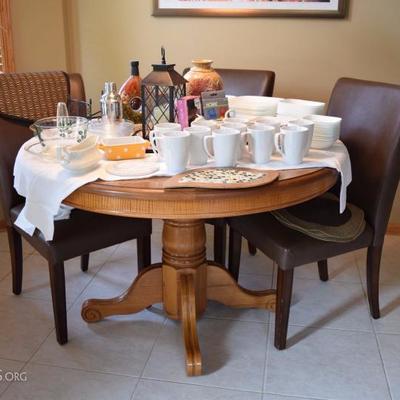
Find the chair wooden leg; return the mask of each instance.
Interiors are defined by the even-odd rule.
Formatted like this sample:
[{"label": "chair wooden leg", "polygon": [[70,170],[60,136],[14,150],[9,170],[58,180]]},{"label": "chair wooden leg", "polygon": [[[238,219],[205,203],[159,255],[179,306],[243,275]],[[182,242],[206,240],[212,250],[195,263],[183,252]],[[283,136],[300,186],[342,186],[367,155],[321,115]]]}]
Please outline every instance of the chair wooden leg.
[{"label": "chair wooden leg", "polygon": [[139,272],[150,265],[151,263],[151,236],[149,235],[150,236],[138,237],[137,240],[137,254],[138,272]]},{"label": "chair wooden leg", "polygon": [[81,256],[81,269],[83,272],[87,272],[88,271],[89,261],[89,254],[85,254]]},{"label": "chair wooden leg", "polygon": [[319,276],[321,281],[328,281],[329,279],[328,267],[328,263],[326,259],[318,261],[318,268]]},{"label": "chair wooden leg", "polygon": [[248,243],[248,248],[249,254],[254,256],[254,254],[255,256],[257,252],[257,248],[254,245],[249,242]]},{"label": "chair wooden leg", "polygon": [[235,280],[238,282],[240,265],[241,253],[242,235],[237,231],[230,227],[229,232],[229,254],[228,267],[229,271]]},{"label": "chair wooden leg", "polygon": [[19,295],[22,290],[23,262],[22,240],[20,235],[15,229],[11,227],[7,227],[7,231],[9,244],[10,255],[11,259],[12,275],[12,289],[14,294]]},{"label": "chair wooden leg", "polygon": [[57,340],[60,345],[67,343],[68,339],[67,324],[66,301],[65,284],[64,263],[62,262],[53,264],[49,262],[49,268],[50,282],[52,297],[53,309]]},{"label": "chair wooden leg", "polygon": [[275,332],[274,345],[278,350],[282,350],[286,348],[287,333],[291,300],[292,293],[293,279],[293,269],[287,270],[283,270],[278,267],[277,286],[276,314],[275,319]]},{"label": "chair wooden leg", "polygon": [[367,254],[367,288],[368,298],[371,316],[375,319],[380,318],[379,297],[379,279],[380,265],[382,250],[382,246],[369,246]]},{"label": "chair wooden leg", "polygon": [[222,225],[214,225],[214,261],[222,265],[225,265],[226,261],[226,225],[225,223]]}]

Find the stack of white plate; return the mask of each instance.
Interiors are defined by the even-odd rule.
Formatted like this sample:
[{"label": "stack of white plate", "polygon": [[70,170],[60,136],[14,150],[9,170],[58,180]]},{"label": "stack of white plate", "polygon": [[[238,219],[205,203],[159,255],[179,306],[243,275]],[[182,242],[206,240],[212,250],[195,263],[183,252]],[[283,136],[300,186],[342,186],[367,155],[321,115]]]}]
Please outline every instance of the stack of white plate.
[{"label": "stack of white plate", "polygon": [[340,136],[340,131],[342,118],[337,117],[318,115],[308,115],[303,118],[314,122],[314,130],[313,137],[311,145],[312,148],[321,149],[326,149],[330,147],[338,140]]},{"label": "stack of white plate", "polygon": [[233,96],[228,98],[229,109],[235,111],[236,116],[256,117],[259,116],[275,116],[277,111],[278,104],[282,98],[259,96]]},{"label": "stack of white plate", "polygon": [[307,115],[319,115],[324,113],[325,103],[305,100],[297,99],[283,99],[278,103],[277,110],[277,116],[280,117],[289,116],[294,117],[301,118]]}]

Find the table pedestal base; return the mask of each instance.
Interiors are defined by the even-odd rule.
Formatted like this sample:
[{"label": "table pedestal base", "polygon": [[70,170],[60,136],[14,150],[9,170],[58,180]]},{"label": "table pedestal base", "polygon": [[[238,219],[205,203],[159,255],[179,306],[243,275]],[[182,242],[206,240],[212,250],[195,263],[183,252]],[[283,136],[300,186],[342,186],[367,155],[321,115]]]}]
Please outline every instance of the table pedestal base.
[{"label": "table pedestal base", "polygon": [[205,259],[205,231],[204,222],[200,220],[168,220],[164,222],[163,239],[163,263],[153,265],[143,270],[136,278],[130,287],[120,296],[110,299],[92,299],[85,301],[82,307],[82,318],[87,322],[97,322],[108,316],[136,313],[156,303],[163,303],[166,314],[172,319],[181,320],[186,354],[186,369],[189,376],[200,375],[202,368],[201,355],[197,333],[196,319],[205,311],[207,300],[213,300],[228,306],[240,308],[258,308],[274,311],[276,300],[275,290],[253,291],[241,288],[226,269]]}]

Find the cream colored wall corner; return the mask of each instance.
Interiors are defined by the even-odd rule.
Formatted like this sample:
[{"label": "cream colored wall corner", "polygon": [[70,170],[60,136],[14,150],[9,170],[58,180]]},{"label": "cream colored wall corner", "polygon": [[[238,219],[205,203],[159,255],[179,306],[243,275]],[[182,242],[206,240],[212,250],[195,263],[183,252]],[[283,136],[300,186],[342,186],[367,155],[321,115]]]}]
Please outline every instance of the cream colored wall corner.
[{"label": "cream colored wall corner", "polygon": [[[277,73],[275,95],[283,97],[298,97],[320,100],[327,100],[335,82],[339,77],[346,76],[396,83],[400,84],[400,53],[398,49],[400,41],[400,26],[398,22],[400,4],[399,0],[350,0],[350,16],[343,20],[329,19],[235,18],[159,18],[151,17],[153,0],[39,0],[12,0],[17,70],[62,69],[77,70],[83,74],[88,97],[92,97],[96,106],[104,81],[115,80],[119,86],[126,78],[129,72],[129,59],[139,59],[142,77],[149,72],[151,64],[160,60],[159,49],[162,44],[167,48],[167,61],[176,63],[178,71],[189,65],[194,57],[207,57],[213,59],[217,67],[272,69]],[[391,221],[400,224],[400,200],[397,195]]]}]

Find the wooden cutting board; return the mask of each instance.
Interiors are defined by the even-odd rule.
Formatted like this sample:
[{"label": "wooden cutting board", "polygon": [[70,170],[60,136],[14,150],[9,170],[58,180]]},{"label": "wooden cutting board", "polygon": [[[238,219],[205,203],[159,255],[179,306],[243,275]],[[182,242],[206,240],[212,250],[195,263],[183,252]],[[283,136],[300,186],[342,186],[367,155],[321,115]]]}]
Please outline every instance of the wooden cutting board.
[{"label": "wooden cutting board", "polygon": [[260,186],[268,184],[279,178],[279,171],[269,171],[245,168],[216,168],[204,168],[194,169],[174,176],[164,181],[163,188],[196,188],[219,189],[240,189]]}]

